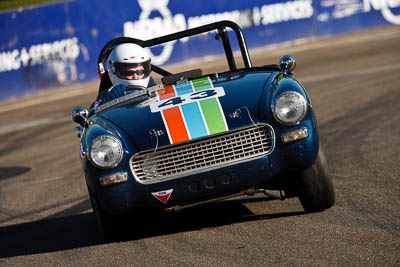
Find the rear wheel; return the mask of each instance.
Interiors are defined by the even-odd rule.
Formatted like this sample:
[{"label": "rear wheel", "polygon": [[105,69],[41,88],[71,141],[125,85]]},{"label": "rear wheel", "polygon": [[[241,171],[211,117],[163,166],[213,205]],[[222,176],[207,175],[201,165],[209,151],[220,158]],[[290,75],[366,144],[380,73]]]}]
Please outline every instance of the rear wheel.
[{"label": "rear wheel", "polygon": [[298,197],[303,207],[306,212],[316,212],[324,210],[329,208],[333,206],[335,202],[335,195],[334,188],[331,176],[329,170],[327,162],[321,144],[320,144],[317,158],[313,165],[308,169],[302,172],[301,171],[300,184],[300,192],[298,193]]}]

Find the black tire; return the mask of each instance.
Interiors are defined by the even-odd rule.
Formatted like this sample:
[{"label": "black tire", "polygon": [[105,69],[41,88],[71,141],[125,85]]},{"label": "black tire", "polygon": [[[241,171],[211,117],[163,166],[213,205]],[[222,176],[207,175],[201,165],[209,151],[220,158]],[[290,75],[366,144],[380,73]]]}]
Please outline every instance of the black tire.
[{"label": "black tire", "polygon": [[335,202],[335,195],[334,188],[331,176],[329,170],[327,162],[321,144],[319,144],[319,150],[317,158],[313,165],[308,169],[302,172],[301,171],[300,186],[300,191],[298,197],[303,207],[306,212],[317,212],[322,211],[329,208],[333,206]]},{"label": "black tire", "polygon": [[116,241],[121,239],[121,220],[120,216],[112,215],[110,214],[101,206],[93,192],[88,188],[91,203],[94,213],[96,217],[98,228],[102,238],[105,242],[109,242]]}]

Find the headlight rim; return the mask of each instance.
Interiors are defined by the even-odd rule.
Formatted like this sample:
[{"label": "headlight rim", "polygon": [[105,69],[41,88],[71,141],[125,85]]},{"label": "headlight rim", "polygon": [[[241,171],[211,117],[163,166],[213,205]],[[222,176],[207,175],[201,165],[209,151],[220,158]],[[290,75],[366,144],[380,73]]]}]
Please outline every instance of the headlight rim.
[{"label": "headlight rim", "polygon": [[[306,117],[308,110],[308,104],[306,99],[303,95],[296,91],[285,91],[281,93],[274,99],[274,100],[272,104],[272,112],[274,117],[276,121],[284,125],[288,125],[291,126],[300,124],[301,121]],[[305,108],[303,114],[294,122],[287,122],[280,119],[277,113],[276,108],[276,104],[277,100],[286,94],[293,94],[299,96],[303,103]]]},{"label": "headlight rim", "polygon": [[[101,135],[100,135],[93,139],[90,145],[89,150],[88,157],[91,163],[95,166],[100,169],[109,169],[114,168],[119,165],[119,164],[122,160],[124,152],[123,153],[123,148],[122,144],[120,140],[114,136],[105,134]],[[111,139],[117,143],[121,152],[117,159],[112,165],[108,166],[102,166],[96,163],[96,162],[92,157],[92,148],[94,143],[101,139],[104,139],[107,138]]]}]

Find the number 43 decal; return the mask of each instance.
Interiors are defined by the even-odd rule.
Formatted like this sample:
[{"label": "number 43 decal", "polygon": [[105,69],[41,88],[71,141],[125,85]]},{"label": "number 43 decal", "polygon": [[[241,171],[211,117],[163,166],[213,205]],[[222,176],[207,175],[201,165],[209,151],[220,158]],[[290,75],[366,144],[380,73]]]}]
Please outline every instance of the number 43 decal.
[{"label": "number 43 decal", "polygon": [[153,101],[150,105],[151,112],[155,113],[166,109],[190,103],[195,102],[206,99],[216,97],[220,97],[225,95],[224,88],[222,87],[214,87],[216,88],[212,88],[205,90],[199,91],[186,94],[163,100],[154,102]]}]

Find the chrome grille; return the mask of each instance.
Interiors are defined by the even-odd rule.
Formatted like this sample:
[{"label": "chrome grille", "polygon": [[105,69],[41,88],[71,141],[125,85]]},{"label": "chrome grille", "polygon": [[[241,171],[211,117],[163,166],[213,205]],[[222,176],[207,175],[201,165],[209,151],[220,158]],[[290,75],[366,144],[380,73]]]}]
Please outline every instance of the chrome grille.
[{"label": "chrome grille", "polygon": [[232,164],[236,162],[244,161],[252,158],[270,154],[274,150],[275,139],[274,132],[271,126],[263,124],[229,132],[215,136],[209,136],[200,140],[185,144],[173,145],[166,148],[162,148],[156,151],[150,150],[134,155],[130,161],[131,167],[133,174],[138,181],[142,183],[154,183],[166,180],[189,173],[201,171],[210,168],[214,168]]}]

